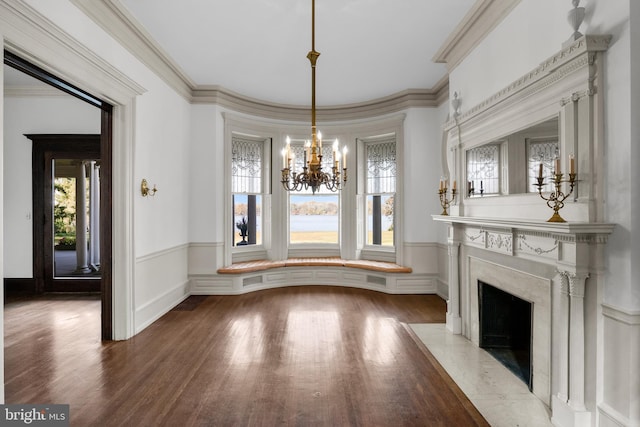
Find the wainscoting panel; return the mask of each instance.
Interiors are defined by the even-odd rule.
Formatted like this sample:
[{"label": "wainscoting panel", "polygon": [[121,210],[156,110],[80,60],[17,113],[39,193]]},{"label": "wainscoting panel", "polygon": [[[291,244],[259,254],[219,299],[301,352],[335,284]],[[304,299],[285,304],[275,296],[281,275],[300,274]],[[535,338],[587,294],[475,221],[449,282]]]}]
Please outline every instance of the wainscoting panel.
[{"label": "wainscoting panel", "polygon": [[141,331],[185,299],[190,293],[191,285],[187,273],[188,245],[181,245],[176,247],[161,251],[141,257],[136,260],[134,295],[134,301],[135,313],[134,322],[135,334]]},{"label": "wainscoting panel", "polygon": [[640,325],[640,311],[628,311],[621,308],[603,304],[602,308],[604,333],[603,354],[604,373],[603,378],[603,401],[598,404],[598,412],[601,426],[640,426],[640,405],[637,400],[640,395],[640,384],[637,380],[640,376]]}]

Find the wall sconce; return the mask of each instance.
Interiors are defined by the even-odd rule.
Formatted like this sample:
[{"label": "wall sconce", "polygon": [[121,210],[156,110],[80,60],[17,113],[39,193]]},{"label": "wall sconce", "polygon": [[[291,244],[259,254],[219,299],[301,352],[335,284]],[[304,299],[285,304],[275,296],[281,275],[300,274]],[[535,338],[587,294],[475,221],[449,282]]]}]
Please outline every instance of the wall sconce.
[{"label": "wall sconce", "polygon": [[157,191],[158,191],[155,184],[154,184],[153,188],[149,189],[148,183],[146,179],[142,179],[141,186],[141,193],[143,197],[152,196],[154,196]]}]

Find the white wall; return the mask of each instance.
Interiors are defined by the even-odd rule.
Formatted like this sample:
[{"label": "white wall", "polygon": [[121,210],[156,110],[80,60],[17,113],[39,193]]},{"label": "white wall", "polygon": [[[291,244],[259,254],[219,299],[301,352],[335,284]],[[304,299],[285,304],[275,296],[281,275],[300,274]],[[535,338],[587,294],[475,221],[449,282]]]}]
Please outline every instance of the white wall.
[{"label": "white wall", "polygon": [[219,107],[213,105],[195,104],[191,108],[190,186],[191,184],[189,222],[189,241],[193,243],[212,242],[220,241],[221,237],[217,231],[218,223],[221,219],[222,211],[220,207],[224,205],[223,151],[222,134],[218,135],[217,128],[221,127],[218,122],[220,116]]},{"label": "white wall", "polygon": [[156,185],[158,190],[155,196],[143,198],[139,192],[135,191],[135,251],[137,257],[188,243],[189,195],[191,190],[189,173],[190,149],[189,141],[191,132],[190,105],[162,82],[157,79],[150,79],[144,86],[149,90],[136,100],[136,110],[134,183],[139,184],[144,177],[151,186]]},{"label": "white wall", "polygon": [[100,134],[100,109],[60,91],[60,96],[38,97],[6,97],[4,101],[4,161],[3,165],[4,183],[4,203],[3,207],[4,227],[4,246],[9,249],[4,254],[4,278],[33,278],[32,217],[32,143],[24,134],[50,134],[59,133],[82,134]]},{"label": "white wall", "polygon": [[496,27],[450,74],[450,93],[457,91],[461,99],[461,112],[467,111],[534,68],[541,62],[560,50],[562,42],[570,37],[572,32],[566,20],[566,15],[571,6],[571,2],[554,0],[522,0],[512,11],[509,16]]},{"label": "white wall", "polygon": [[441,166],[440,148],[442,139],[441,124],[443,122],[442,109],[430,108],[414,108],[406,111],[404,134],[404,205],[404,242],[436,242],[438,238],[438,232],[442,227],[431,220],[431,215],[440,213],[441,209],[436,186],[442,173]]}]

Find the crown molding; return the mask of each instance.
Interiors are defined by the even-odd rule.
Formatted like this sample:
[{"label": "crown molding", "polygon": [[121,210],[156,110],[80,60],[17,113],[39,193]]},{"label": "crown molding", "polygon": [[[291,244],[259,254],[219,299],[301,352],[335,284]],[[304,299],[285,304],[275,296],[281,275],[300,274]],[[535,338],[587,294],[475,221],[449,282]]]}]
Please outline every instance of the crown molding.
[{"label": "crown molding", "polygon": [[446,63],[448,71],[451,72],[511,11],[522,0],[478,0],[471,9],[445,41],[438,51],[431,60],[437,63]]},{"label": "crown molding", "polygon": [[449,77],[448,72],[442,79],[435,84],[432,90],[436,95],[436,106],[438,107],[449,100]]},{"label": "crown molding", "polygon": [[192,91],[196,85],[181,68],[137,21],[133,15],[125,8],[119,0],[69,0],[78,8],[114,38],[132,54],[146,65],[170,86],[188,101],[191,101]]},{"label": "crown molding", "polygon": [[[315,108],[319,121],[339,121],[366,118],[394,113],[410,108],[421,107],[436,107],[441,104],[442,97],[448,98],[448,78],[444,78],[437,84],[438,90],[424,89],[409,89],[384,97],[365,102],[335,106],[324,106]],[[193,91],[192,104],[215,104],[242,113],[272,119],[300,121],[307,121],[310,116],[310,108],[306,106],[301,106],[271,103],[242,95],[231,91],[219,86],[201,86]]]}]

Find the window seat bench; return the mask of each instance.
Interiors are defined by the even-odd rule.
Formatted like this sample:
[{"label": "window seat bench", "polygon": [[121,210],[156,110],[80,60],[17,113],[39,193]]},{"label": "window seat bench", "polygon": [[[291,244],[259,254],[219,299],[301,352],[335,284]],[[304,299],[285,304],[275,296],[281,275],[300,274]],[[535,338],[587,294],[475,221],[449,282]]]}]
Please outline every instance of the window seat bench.
[{"label": "window seat bench", "polygon": [[291,258],[284,260],[260,260],[235,263],[229,266],[222,267],[217,270],[217,274],[240,274],[267,270],[276,268],[297,267],[346,267],[386,273],[412,273],[412,268],[388,262],[365,260],[350,260],[333,257],[321,257],[319,258]]}]

